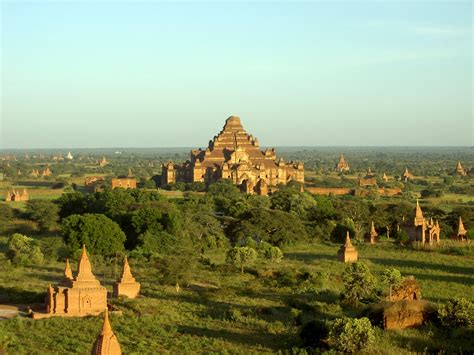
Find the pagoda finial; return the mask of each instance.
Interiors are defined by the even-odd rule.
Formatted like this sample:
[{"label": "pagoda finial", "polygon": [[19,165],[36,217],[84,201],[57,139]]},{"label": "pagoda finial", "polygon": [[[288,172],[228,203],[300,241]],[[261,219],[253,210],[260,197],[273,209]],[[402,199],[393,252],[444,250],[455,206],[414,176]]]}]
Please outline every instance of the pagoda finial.
[{"label": "pagoda finial", "polygon": [[108,308],[107,307],[104,313],[104,319],[101,335],[108,335],[113,334],[113,332],[110,324],[108,312]]},{"label": "pagoda finial", "polygon": [[85,244],[83,244],[82,253],[79,259],[77,272],[76,281],[85,280],[96,280],[94,275],[92,273],[92,269],[90,261],[88,257]]},{"label": "pagoda finial", "polygon": [[346,232],[346,237],[345,246],[352,246],[352,243],[351,243],[349,231]]}]

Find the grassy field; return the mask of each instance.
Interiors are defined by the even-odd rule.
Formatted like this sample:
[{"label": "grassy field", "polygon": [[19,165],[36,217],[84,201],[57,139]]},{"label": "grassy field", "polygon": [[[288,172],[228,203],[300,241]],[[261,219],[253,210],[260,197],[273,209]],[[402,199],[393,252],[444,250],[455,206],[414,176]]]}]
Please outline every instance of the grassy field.
[{"label": "grassy field", "polygon": [[[224,251],[209,253],[207,263],[190,260],[187,281],[180,282],[182,287],[180,293],[170,284],[163,284],[161,260],[148,261],[131,259],[132,272],[141,283],[144,297],[134,300],[112,300],[114,304],[124,312],[122,316],[112,315],[112,325],[122,346],[122,351],[127,354],[150,353],[271,353],[301,345],[298,338],[299,325],[297,315],[301,313],[304,321],[313,318],[329,318],[358,314],[357,310],[339,305],[339,298],[343,288],[341,275],[346,265],[335,261],[338,245],[332,244],[296,245],[285,250],[284,260],[279,264],[258,263],[242,274],[224,264]],[[374,246],[358,245],[360,260],[365,261],[377,277],[386,267],[396,267],[405,275],[415,275],[421,286],[423,298],[438,303],[455,296],[461,296],[474,300],[474,260],[472,256],[443,255],[437,252],[424,252],[398,247],[388,241]],[[56,319],[35,320],[20,318],[0,322],[0,351],[5,350],[7,354],[88,353],[100,328],[102,321],[94,316],[81,319]],[[21,267],[8,266],[3,262],[0,271],[0,303],[25,304],[39,302],[43,299],[47,284],[60,281],[64,263],[52,261],[44,264]],[[438,329],[427,326],[420,329],[384,332],[378,329],[377,343],[369,352],[374,353],[430,352],[445,349],[449,352],[456,351],[456,344],[445,344],[446,334],[440,335]],[[120,266],[93,259],[95,275],[110,289]],[[42,237],[42,245],[55,245],[57,237]],[[311,281],[303,279],[306,271],[316,275]],[[6,237],[0,237],[0,251],[5,248]]]}]

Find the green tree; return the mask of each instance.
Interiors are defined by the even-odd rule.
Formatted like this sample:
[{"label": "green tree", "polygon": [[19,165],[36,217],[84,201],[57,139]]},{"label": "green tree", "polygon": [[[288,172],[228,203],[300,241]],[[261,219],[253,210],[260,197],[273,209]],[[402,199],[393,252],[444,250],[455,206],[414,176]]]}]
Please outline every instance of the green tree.
[{"label": "green tree", "polygon": [[343,296],[344,301],[352,305],[358,306],[359,302],[372,297],[375,289],[375,279],[366,264],[362,262],[356,262],[347,266],[343,274],[344,289]]},{"label": "green tree", "polygon": [[18,233],[14,233],[9,239],[7,245],[7,251],[6,256],[15,264],[24,265],[30,263],[37,264],[43,262],[44,256],[39,247],[35,239],[26,236]]},{"label": "green tree", "polygon": [[230,264],[240,268],[242,273],[244,273],[244,267],[252,264],[256,261],[257,257],[257,253],[254,248],[246,247],[235,247],[228,250],[226,257],[226,263]]},{"label": "green tree", "polygon": [[59,206],[51,201],[45,200],[29,200],[26,205],[26,212],[29,218],[36,222],[41,231],[48,231],[55,227],[59,218]]},{"label": "green tree", "polygon": [[85,244],[90,252],[94,254],[99,254],[105,256],[111,256],[124,250],[124,244],[126,237],[118,224],[102,214],[85,214],[83,215],[72,215],[64,219],[61,226],[63,237],[66,244],[71,251],[75,251]]},{"label": "green tree", "polygon": [[375,331],[371,324],[369,319],[364,317],[359,319],[351,318],[339,318],[332,321],[329,328],[328,343],[335,350],[345,353],[354,353],[365,349],[375,342]]}]

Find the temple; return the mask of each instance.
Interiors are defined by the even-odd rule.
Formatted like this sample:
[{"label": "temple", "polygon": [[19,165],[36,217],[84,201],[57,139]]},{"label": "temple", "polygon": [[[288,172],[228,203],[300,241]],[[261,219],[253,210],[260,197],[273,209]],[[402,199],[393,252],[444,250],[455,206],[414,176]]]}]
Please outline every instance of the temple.
[{"label": "temple", "polygon": [[466,176],[468,172],[468,170],[464,167],[460,161],[458,161],[456,166],[455,173],[456,174],[462,176]]},{"label": "temple", "polygon": [[428,221],[424,218],[422,210],[417,199],[415,211],[415,215],[414,219],[412,223],[406,223],[401,227],[408,235],[411,241],[418,241],[424,244],[426,243],[431,244],[434,242],[438,243],[440,236],[440,227],[438,221],[434,222],[432,218]]},{"label": "temple", "polygon": [[374,173],[372,173],[370,166],[365,176],[361,178],[359,178],[358,182],[359,186],[363,187],[368,186],[377,186],[377,182]]},{"label": "temple", "polygon": [[76,316],[97,315],[104,311],[107,307],[107,292],[106,288],[100,285],[100,283],[93,274],[91,265],[84,245],[78,264],[78,268],[76,277],[73,276],[68,259],[66,262],[63,279],[58,285],[54,286],[49,285],[45,301],[46,305],[46,313],[37,312],[33,313],[33,318],[42,318],[54,316]]},{"label": "temple", "polygon": [[91,354],[94,355],[121,355],[121,350],[120,345],[111,327],[108,314],[107,308],[105,311],[103,324],[102,329],[97,338],[93,346]]},{"label": "temple", "polygon": [[347,263],[357,262],[358,258],[358,253],[354,246],[352,244],[350,239],[349,232],[347,231],[345,244],[341,246],[341,247],[338,252],[338,260],[342,262]]},{"label": "temple", "polygon": [[413,180],[414,177],[412,173],[410,172],[409,171],[407,167],[406,168],[404,172],[401,176],[401,179],[403,182],[407,182]]},{"label": "temple", "polygon": [[128,174],[125,176],[121,176],[112,179],[111,184],[112,189],[119,188],[133,189],[137,188],[137,181],[132,172],[130,168],[129,167]]},{"label": "temple", "polygon": [[344,157],[343,153],[341,153],[339,159],[339,160],[335,167],[335,171],[340,172],[345,172],[350,170],[349,164],[347,162]]},{"label": "temple", "polygon": [[114,283],[113,288],[113,293],[114,297],[125,296],[129,298],[135,298],[139,296],[140,292],[140,283],[138,283],[132,275],[131,272],[127,257],[125,257],[124,263],[121,275],[118,281]]},{"label": "temple", "polygon": [[26,189],[23,189],[23,191],[12,190],[7,192],[6,199],[4,200],[8,202],[19,201],[28,201],[29,199],[29,195]]},{"label": "temple", "polygon": [[208,147],[204,150],[200,149],[191,151],[191,159],[180,165],[175,164],[171,161],[166,164],[162,165],[162,185],[166,186],[177,182],[203,182],[207,184],[214,182],[220,179],[229,179],[248,193],[265,195],[270,191],[272,186],[280,184],[286,184],[293,180],[304,184],[304,167],[303,163],[291,161],[287,164],[282,157],[277,161],[275,149],[260,150],[258,139],[247,133],[242,126],[240,118],[236,116],[232,116],[227,119],[221,132],[210,141]]},{"label": "temple", "polygon": [[100,167],[104,167],[108,165],[109,163],[105,157],[106,156],[102,156],[102,159],[98,161],[98,163]]}]

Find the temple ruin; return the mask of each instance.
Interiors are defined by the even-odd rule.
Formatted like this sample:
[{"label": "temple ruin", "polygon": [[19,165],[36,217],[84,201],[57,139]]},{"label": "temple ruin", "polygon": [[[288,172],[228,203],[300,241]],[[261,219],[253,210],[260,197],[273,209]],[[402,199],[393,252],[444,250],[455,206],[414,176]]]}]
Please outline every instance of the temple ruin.
[{"label": "temple ruin", "polygon": [[14,190],[8,191],[7,192],[6,196],[5,201],[10,202],[24,201],[28,201],[29,199],[29,195],[26,189],[23,189],[23,191]]}]

